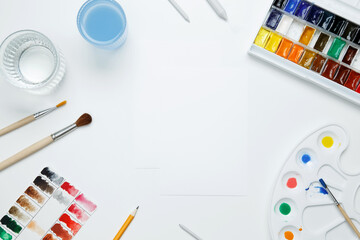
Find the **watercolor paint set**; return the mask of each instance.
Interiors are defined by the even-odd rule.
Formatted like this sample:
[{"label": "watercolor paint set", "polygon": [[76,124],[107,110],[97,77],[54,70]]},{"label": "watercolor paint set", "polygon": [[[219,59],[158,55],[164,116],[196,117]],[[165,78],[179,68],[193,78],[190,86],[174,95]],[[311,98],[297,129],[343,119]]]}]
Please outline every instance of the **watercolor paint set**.
[{"label": "watercolor paint set", "polygon": [[74,237],[85,223],[92,215],[97,207],[94,203],[86,198],[84,194],[59,175],[47,167],[45,167],[24,192],[9,209],[7,213],[0,219],[0,240],[10,240],[14,239],[23,240],[37,240],[41,239],[48,240],[69,240]]},{"label": "watercolor paint set", "polygon": [[324,88],[329,91],[350,101],[360,105],[360,55],[359,51],[360,45],[360,1],[356,0],[343,1],[331,0],[316,0],[311,2],[303,0],[275,0],[271,6],[269,11],[249,51],[249,53],[260,58],[304,79]]},{"label": "watercolor paint set", "polygon": [[360,175],[352,175],[343,170],[340,163],[342,154],[349,145],[349,139],[345,131],[339,125],[329,125],[311,134],[297,146],[288,159],[283,167],[275,185],[270,207],[269,224],[273,240],[290,240],[315,239],[319,240],[340,239],[354,240],[358,238],[345,220],[327,192],[318,181],[322,177],[327,182],[329,188],[343,206],[357,227],[360,226],[356,219],[360,219],[360,213],[359,198]]}]

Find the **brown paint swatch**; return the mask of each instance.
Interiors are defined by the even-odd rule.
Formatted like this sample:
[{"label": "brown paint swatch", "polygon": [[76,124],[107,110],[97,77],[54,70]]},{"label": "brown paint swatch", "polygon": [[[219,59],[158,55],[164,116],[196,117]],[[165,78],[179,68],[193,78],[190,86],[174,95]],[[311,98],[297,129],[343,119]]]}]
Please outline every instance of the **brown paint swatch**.
[{"label": "brown paint swatch", "polygon": [[35,213],[37,210],[37,208],[31,203],[29,199],[28,199],[23,195],[19,197],[16,202],[28,212],[33,213]]},{"label": "brown paint swatch", "polygon": [[46,235],[43,239],[44,240],[57,240],[57,238],[56,238],[51,234],[50,233]]},{"label": "brown paint swatch", "polygon": [[30,186],[26,189],[25,193],[30,197],[39,203],[42,204],[44,203],[45,199],[33,186]]},{"label": "brown paint swatch", "polygon": [[32,182],[37,186],[43,191],[49,194],[52,194],[54,191],[55,190],[54,187],[49,184],[46,180],[39,176]]},{"label": "brown paint swatch", "polygon": [[13,216],[20,220],[21,221],[25,221],[25,222],[29,220],[29,217],[21,212],[16,206],[12,206],[9,210],[9,213]]},{"label": "brown paint swatch", "polygon": [[349,46],[345,55],[343,58],[342,62],[347,63],[345,64],[351,65],[352,62],[358,50],[358,49],[355,48],[351,46]]},{"label": "brown paint swatch", "polygon": [[31,221],[28,225],[27,228],[31,230],[33,232],[39,235],[39,236],[43,236],[45,233],[45,232],[35,221]]},{"label": "brown paint swatch", "polygon": [[60,224],[56,223],[51,229],[57,236],[63,240],[71,240],[72,238],[72,237],[67,230],[64,229]]},{"label": "brown paint swatch", "polygon": [[342,85],[344,85],[347,80],[348,77],[351,70],[348,68],[342,65],[341,65],[335,78],[334,81]]}]

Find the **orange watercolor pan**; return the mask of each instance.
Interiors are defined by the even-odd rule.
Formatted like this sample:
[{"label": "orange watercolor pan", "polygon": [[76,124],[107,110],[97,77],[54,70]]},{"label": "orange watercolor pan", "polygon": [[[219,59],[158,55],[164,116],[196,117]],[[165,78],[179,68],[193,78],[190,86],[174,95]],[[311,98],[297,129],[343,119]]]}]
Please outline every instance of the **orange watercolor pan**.
[{"label": "orange watercolor pan", "polygon": [[288,56],[291,49],[293,45],[293,42],[289,40],[284,38],[281,42],[279,47],[276,53],[278,55],[284,58],[288,58],[286,57]]},{"label": "orange watercolor pan", "polygon": [[289,53],[288,60],[289,60],[295,63],[299,63],[298,62],[304,51],[304,48],[300,46],[295,44],[291,50],[290,55]]}]

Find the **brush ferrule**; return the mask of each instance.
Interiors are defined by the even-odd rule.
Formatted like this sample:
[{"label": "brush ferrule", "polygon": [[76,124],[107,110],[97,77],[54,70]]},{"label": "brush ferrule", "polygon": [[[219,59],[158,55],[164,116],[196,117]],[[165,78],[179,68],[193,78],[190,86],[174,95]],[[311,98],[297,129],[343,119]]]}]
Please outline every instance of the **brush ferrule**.
[{"label": "brush ferrule", "polygon": [[33,115],[35,119],[38,119],[54,111],[55,109],[56,111],[56,107],[52,107],[54,108],[51,108],[38,112]]},{"label": "brush ferrule", "polygon": [[67,127],[66,127],[63,129],[51,135],[51,137],[52,137],[54,141],[58,140],[68,134],[73,131],[77,128],[77,126],[74,122],[74,124],[72,124]]},{"label": "brush ferrule", "polygon": [[326,189],[332,199],[336,205],[339,205],[339,203],[332,193],[329,189],[328,186]]}]

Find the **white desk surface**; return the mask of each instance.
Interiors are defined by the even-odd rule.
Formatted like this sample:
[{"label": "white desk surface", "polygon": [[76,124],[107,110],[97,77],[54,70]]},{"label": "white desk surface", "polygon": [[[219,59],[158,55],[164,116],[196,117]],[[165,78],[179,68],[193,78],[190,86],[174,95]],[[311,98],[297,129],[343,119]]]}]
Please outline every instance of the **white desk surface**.
[{"label": "white desk surface", "polygon": [[[358,107],[248,55],[247,51],[270,5],[270,0],[245,1],[241,0],[220,0],[228,12],[229,23],[222,21],[214,13],[205,0],[177,0],[191,18],[191,24],[186,23],[166,0],[135,0],[131,1],[121,0],[129,21],[129,34],[127,44],[117,52],[104,52],[96,50],[82,39],[76,28],[76,14],[83,1],[59,0],[0,0],[0,39],[4,39],[8,34],[21,29],[35,29],[45,34],[61,48],[67,60],[67,73],[65,81],[56,93],[48,96],[33,96],[22,92],[0,81],[0,127],[65,98],[69,101],[68,106],[51,115],[0,139],[0,158],[4,159],[23,147],[72,122],[83,112],[90,112],[95,117],[92,126],[82,129],[20,163],[0,173],[0,213],[4,213],[40,170],[49,164],[76,184],[80,184],[83,191],[93,193],[100,208],[94,216],[79,233],[76,239],[111,239],[134,207],[141,205],[138,215],[123,237],[130,240],[192,239],[178,227],[178,222],[183,224],[205,239],[270,239],[267,226],[268,204],[274,182],[287,156],[303,138],[316,129],[330,123],[338,123],[347,130],[351,138],[350,147],[343,157],[343,164],[355,171],[360,169],[360,163],[355,146],[360,143],[360,112]],[[148,134],[145,140],[151,144],[151,138],[160,128],[155,115],[162,114],[156,104],[167,100],[160,97],[165,88],[160,85],[167,81],[156,76],[178,76],[177,67],[207,69],[218,69],[237,73],[239,83],[223,79],[207,79],[213,83],[218,80],[220,90],[230,84],[234,91],[214,91],[214,97],[227,99],[231,105],[226,117],[239,116],[236,101],[240,101],[238,94],[248,93],[248,112],[243,112],[241,116],[248,119],[248,196],[207,197],[159,197],[157,169],[135,169],[134,164],[137,159],[156,158],[156,150],[137,148],[131,138],[133,129],[140,128]],[[185,78],[183,84],[173,85],[169,78],[166,87],[170,87],[176,94],[172,101],[182,95],[174,91],[178,87],[185,95],[196,96],[191,90],[192,85],[206,87],[207,78],[192,82]],[[246,127],[231,121],[231,131],[224,135],[245,133]],[[216,116],[216,108],[213,116],[208,110],[196,116],[201,118]],[[244,146],[240,146],[232,152],[246,154]],[[133,109],[143,110],[143,115],[134,116]],[[213,126],[218,127],[229,122],[225,117],[223,122]],[[112,142],[118,148],[109,147],[108,141]],[[241,88],[247,83],[248,89]],[[173,124],[181,124],[180,119]],[[210,151],[217,151],[216,147]]]}]

